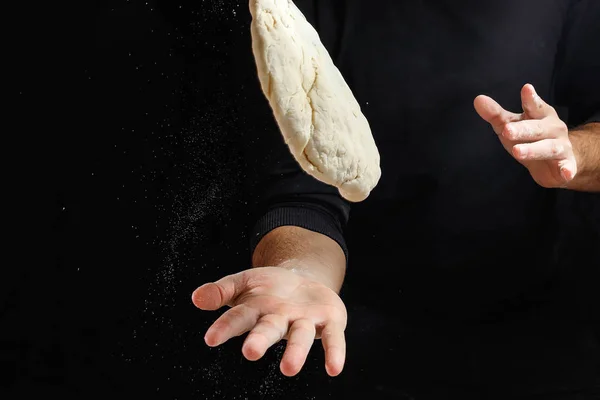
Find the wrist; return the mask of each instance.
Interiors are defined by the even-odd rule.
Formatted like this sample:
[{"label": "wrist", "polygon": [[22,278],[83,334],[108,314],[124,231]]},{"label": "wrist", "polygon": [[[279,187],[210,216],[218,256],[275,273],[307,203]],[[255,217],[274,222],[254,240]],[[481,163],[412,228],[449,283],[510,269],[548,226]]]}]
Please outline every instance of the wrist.
[{"label": "wrist", "polygon": [[341,282],[337,282],[335,278],[337,274],[331,273],[333,268],[322,261],[314,259],[299,259],[295,258],[286,260],[279,263],[276,266],[290,271],[307,279],[321,283],[337,293],[339,293],[341,286]]},{"label": "wrist", "polygon": [[569,131],[569,138],[577,166],[577,173],[580,175],[585,175],[587,171],[587,162],[585,148],[585,144],[581,136],[582,131],[579,129],[576,129]]},{"label": "wrist", "polygon": [[253,267],[272,266],[283,267],[312,280],[318,281],[338,293],[341,289],[345,273],[346,263],[345,254],[337,242],[324,235],[294,226],[283,226],[273,230],[263,237],[254,250],[252,263]]},{"label": "wrist", "polygon": [[590,192],[596,192],[600,191],[600,123],[590,123],[569,131],[569,138],[577,166],[577,173],[575,177],[567,186],[568,189]]}]

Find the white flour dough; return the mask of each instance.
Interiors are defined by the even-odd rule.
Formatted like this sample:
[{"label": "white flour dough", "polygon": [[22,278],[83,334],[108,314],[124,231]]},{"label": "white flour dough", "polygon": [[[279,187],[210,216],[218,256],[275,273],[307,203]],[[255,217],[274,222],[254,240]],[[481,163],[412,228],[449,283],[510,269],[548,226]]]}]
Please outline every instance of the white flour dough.
[{"label": "white flour dough", "polygon": [[252,48],[262,89],[268,100],[285,141],[294,157],[304,171],[322,182],[337,187],[341,195],[349,201],[358,202],[366,199],[381,177],[379,153],[371,133],[370,126],[352,92],[321,42],[319,35],[291,0],[250,0]]}]

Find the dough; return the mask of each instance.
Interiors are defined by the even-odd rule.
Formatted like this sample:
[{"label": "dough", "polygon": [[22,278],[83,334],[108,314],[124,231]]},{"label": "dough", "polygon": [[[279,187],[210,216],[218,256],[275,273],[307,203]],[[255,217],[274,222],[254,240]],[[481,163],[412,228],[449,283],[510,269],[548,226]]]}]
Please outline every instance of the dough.
[{"label": "dough", "polygon": [[283,137],[292,154],[303,170],[320,181],[336,187],[344,198],[354,203],[365,200],[378,182],[381,176],[379,152],[372,136],[370,126],[353,94],[322,43],[317,32],[291,0],[250,0],[252,47],[262,91],[267,98]]}]

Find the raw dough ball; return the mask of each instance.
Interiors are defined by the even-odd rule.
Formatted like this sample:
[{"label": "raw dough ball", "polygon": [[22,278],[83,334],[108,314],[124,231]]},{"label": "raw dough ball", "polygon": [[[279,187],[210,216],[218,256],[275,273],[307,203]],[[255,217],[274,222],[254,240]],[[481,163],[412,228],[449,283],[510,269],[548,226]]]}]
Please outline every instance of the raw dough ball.
[{"label": "raw dough ball", "polygon": [[349,201],[358,202],[366,199],[381,177],[379,153],[371,133],[370,126],[353,94],[322,43],[316,31],[291,0],[250,0],[252,47],[262,90],[268,100],[285,141],[294,157],[304,171],[323,182],[337,187],[341,195]]}]

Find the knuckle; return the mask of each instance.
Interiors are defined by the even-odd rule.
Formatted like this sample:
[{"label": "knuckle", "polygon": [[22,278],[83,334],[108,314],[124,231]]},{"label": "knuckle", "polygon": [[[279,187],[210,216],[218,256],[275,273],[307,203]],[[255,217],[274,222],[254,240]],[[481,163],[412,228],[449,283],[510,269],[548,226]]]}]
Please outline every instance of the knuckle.
[{"label": "knuckle", "polygon": [[286,347],[290,350],[295,350],[303,352],[308,352],[307,346],[304,344],[300,342],[293,340],[289,340]]},{"label": "knuckle", "polygon": [[[338,326],[345,326],[347,318],[347,314],[345,309],[334,306],[330,306],[325,308],[323,312],[326,321],[325,326],[329,326],[329,322],[331,322]],[[331,329],[330,327],[326,329]]]},{"label": "knuckle", "polygon": [[299,319],[301,320],[297,320],[294,324],[294,328],[299,331],[303,331],[307,333],[314,333],[315,329],[314,323],[313,322],[306,319]]},{"label": "knuckle", "polygon": [[279,302],[272,304],[269,308],[271,311],[269,318],[272,318],[274,320],[282,316],[286,316],[291,319],[295,319],[299,312],[295,307],[286,303]]},{"label": "knuckle", "polygon": [[539,137],[543,135],[545,131],[546,130],[542,121],[538,120],[536,124],[535,130],[534,134]]},{"label": "knuckle", "polygon": [[324,327],[321,333],[322,338],[324,338],[328,339],[334,336],[334,331],[333,329],[329,327]]},{"label": "knuckle", "polygon": [[[271,330],[263,329],[257,328],[259,329],[254,329],[249,333],[248,337],[260,338],[259,341],[264,343],[265,342],[275,341],[276,342],[280,341],[284,337],[284,333],[277,330]],[[276,332],[276,334],[269,334],[273,332]]]},{"label": "knuckle", "polygon": [[568,128],[566,124],[561,119],[559,123],[557,129],[560,134],[564,135],[568,134]]},{"label": "knuckle", "polygon": [[507,139],[511,140],[515,140],[517,135],[516,134],[514,127],[507,125],[504,130],[504,135]]},{"label": "knuckle", "polygon": [[244,318],[244,317],[246,313],[246,307],[242,305],[240,305],[233,308],[232,308],[227,312],[227,316],[229,320],[239,319]]},{"label": "knuckle", "polygon": [[321,335],[321,336],[327,340],[334,339],[339,338],[337,337],[343,336],[343,330],[337,328],[332,326],[327,326],[322,330]]},{"label": "knuckle", "polygon": [[278,319],[275,316],[269,315],[262,317],[260,321],[260,324],[263,328],[268,329],[279,330],[280,326]]},{"label": "knuckle", "polygon": [[553,142],[551,146],[551,154],[554,156],[556,156],[562,153],[563,151],[563,145],[559,143]]},{"label": "knuckle", "polygon": [[219,294],[220,298],[219,302],[220,301],[222,301],[227,298],[227,292],[225,288],[222,284],[218,282],[214,282],[213,284],[214,286],[217,290]]}]

